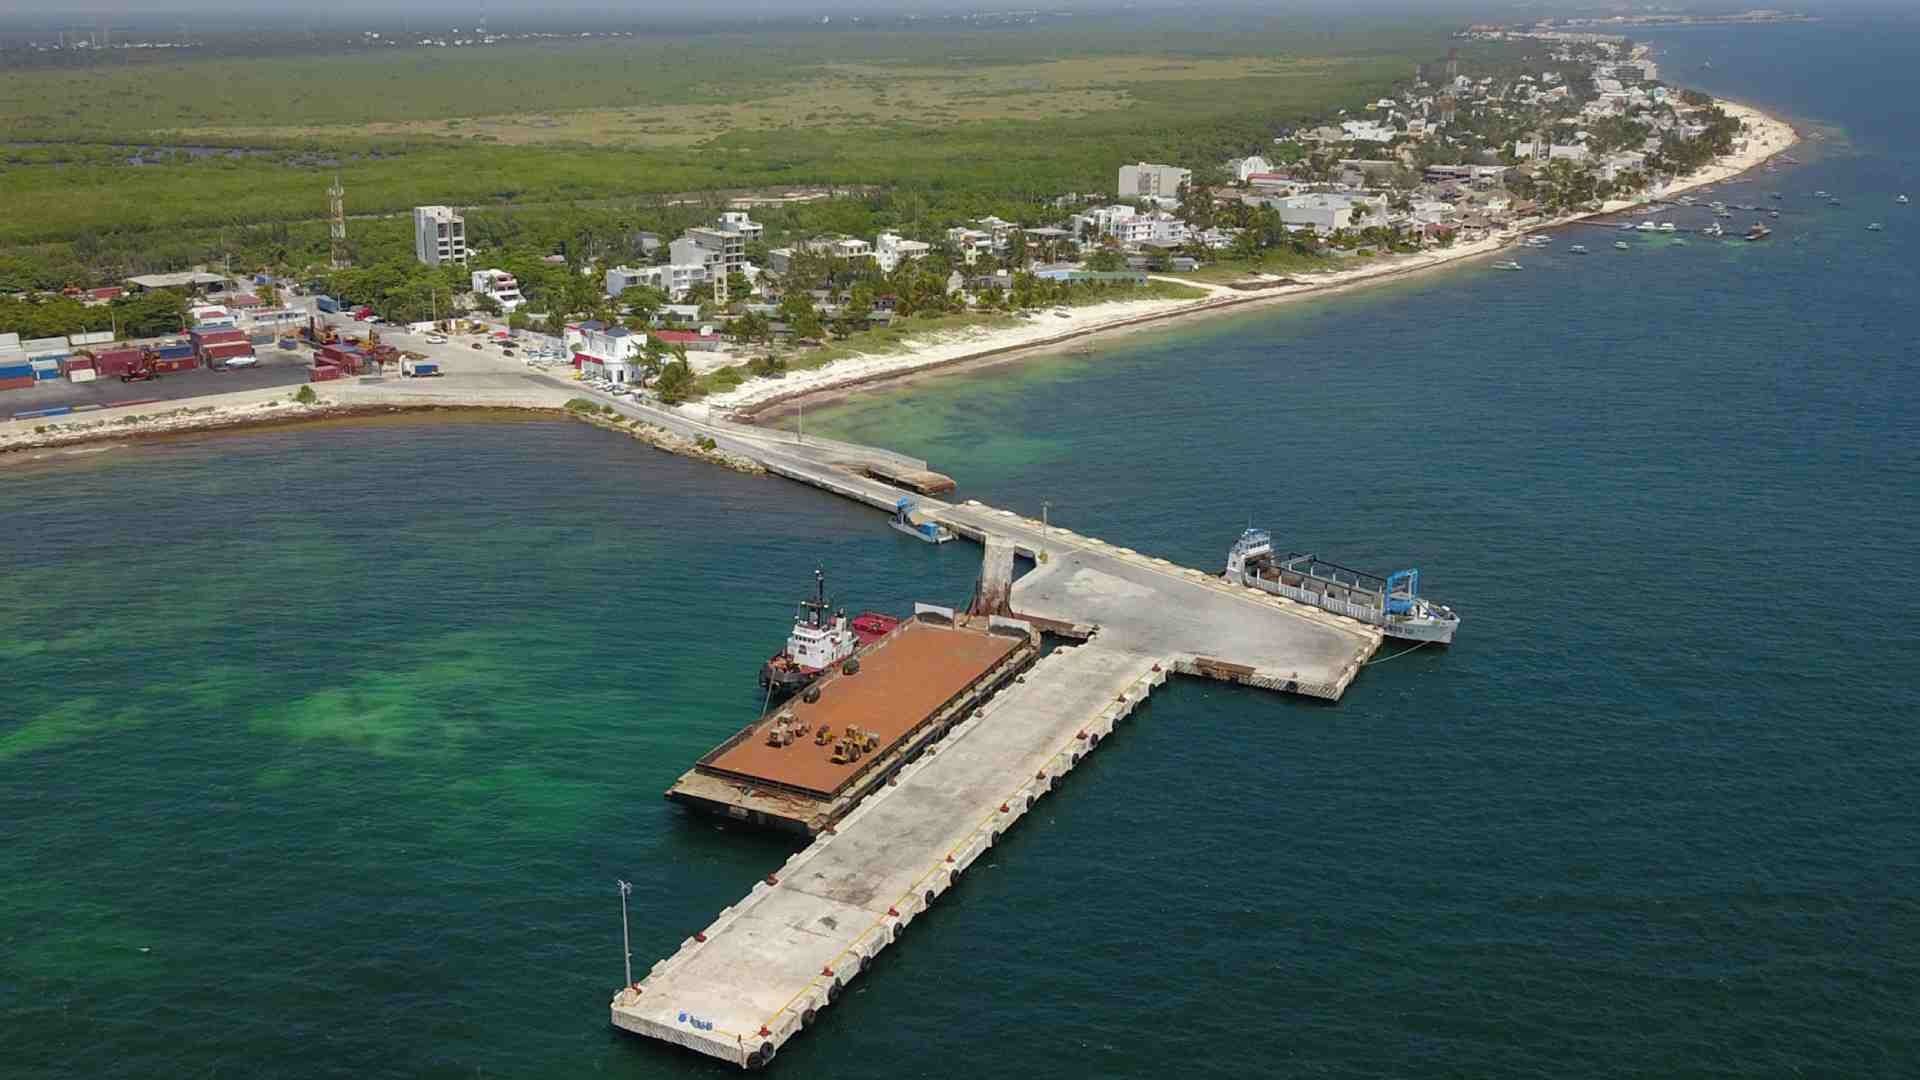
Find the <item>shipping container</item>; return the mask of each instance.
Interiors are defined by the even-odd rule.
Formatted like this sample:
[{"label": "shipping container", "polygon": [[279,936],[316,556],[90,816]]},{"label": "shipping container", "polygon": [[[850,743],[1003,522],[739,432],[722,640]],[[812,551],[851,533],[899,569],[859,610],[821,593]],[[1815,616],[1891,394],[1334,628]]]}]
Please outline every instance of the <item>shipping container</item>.
[{"label": "shipping container", "polygon": [[153,370],[164,373],[173,373],[191,370],[197,366],[197,360],[191,356],[181,358],[168,358],[156,359],[153,363]]},{"label": "shipping container", "polygon": [[342,375],[341,369],[332,365],[324,364],[316,364],[310,370],[310,382],[330,381],[339,379]]},{"label": "shipping container", "polygon": [[36,380],[30,374],[24,377],[10,377],[0,376],[0,390],[12,390],[30,388],[34,385]]},{"label": "shipping container", "polygon": [[14,363],[10,362],[0,366],[0,379],[13,379],[24,378],[31,380],[34,374],[34,369],[30,363],[26,362]]},{"label": "shipping container", "polygon": [[201,346],[230,341],[246,341],[248,336],[245,332],[234,328],[197,328],[190,336],[193,344]]},{"label": "shipping container", "polygon": [[341,309],[339,302],[328,296],[323,295],[316,297],[316,305],[319,311],[327,313],[338,313]]},{"label": "shipping container", "polygon": [[111,344],[115,339],[115,334],[110,330],[105,331],[98,331],[69,335],[68,340],[72,346]]},{"label": "shipping container", "polygon": [[114,377],[124,374],[140,366],[143,361],[143,353],[136,349],[119,349],[100,352],[94,357],[94,366],[101,376]]},{"label": "shipping container", "polygon": [[438,362],[406,360],[402,364],[402,375],[410,377],[432,377],[440,375]]},{"label": "shipping container", "polygon": [[189,343],[179,343],[160,346],[152,351],[157,358],[164,359],[172,359],[191,358],[194,354],[194,346]]},{"label": "shipping container", "polygon": [[26,340],[22,344],[22,349],[31,356],[66,354],[72,350],[66,337],[56,337]]},{"label": "shipping container", "polygon": [[80,354],[68,358],[63,367],[68,372],[80,369],[91,369],[95,367],[95,360],[93,356],[86,354]]},{"label": "shipping container", "polygon": [[66,375],[71,382],[78,383],[93,381],[99,377],[99,373],[92,368],[71,368]]}]

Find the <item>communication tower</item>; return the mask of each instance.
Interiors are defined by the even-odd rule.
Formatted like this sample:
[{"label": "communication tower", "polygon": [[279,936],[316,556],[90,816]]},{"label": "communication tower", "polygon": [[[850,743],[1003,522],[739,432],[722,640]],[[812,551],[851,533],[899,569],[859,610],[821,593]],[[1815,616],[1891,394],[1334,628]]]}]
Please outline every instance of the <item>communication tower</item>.
[{"label": "communication tower", "polygon": [[328,190],[330,217],[330,261],[333,269],[343,269],[349,266],[348,250],[346,243],[346,220],[344,210],[344,189],[337,174],[335,180]]}]

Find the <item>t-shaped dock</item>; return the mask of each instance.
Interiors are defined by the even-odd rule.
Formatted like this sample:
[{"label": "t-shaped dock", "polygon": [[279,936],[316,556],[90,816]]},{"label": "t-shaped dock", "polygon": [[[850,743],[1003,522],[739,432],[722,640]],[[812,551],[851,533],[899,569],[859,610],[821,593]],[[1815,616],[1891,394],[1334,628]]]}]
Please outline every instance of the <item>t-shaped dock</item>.
[{"label": "t-shaped dock", "polygon": [[[923,497],[918,508],[957,532],[988,544],[989,557],[979,593],[988,609],[1080,642],[1043,658],[910,758],[890,763],[874,791],[632,986],[622,988],[611,1001],[612,1024],[749,1068],[763,1067],[960,876],[1173,671],[1336,701],[1382,641],[1378,628],[975,502],[954,505]],[[874,479],[860,448],[837,444],[800,446],[724,424],[705,426],[727,449],[754,457],[773,472],[891,512],[904,492]],[[1010,549],[1035,560],[1035,569],[1009,585]]]}]

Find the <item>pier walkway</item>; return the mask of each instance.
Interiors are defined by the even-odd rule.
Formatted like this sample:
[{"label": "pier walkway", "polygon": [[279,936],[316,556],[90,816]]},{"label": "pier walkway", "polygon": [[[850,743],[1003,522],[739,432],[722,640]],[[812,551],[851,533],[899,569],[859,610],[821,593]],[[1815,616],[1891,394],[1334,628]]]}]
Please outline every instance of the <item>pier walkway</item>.
[{"label": "pier walkway", "polygon": [[[916,506],[956,532],[988,544],[999,573],[1007,573],[1006,547],[1035,560],[1035,568],[994,595],[1007,597],[1012,617],[1077,641],[1041,659],[909,762],[894,766],[870,795],[633,985],[620,990],[611,1003],[612,1024],[750,1068],[764,1065],[985,851],[1158,686],[1177,672],[1337,701],[1382,640],[1379,629],[1077,533],[972,501],[954,503],[922,496]],[[925,462],[889,452],[722,422],[704,422],[642,403],[602,397],[620,413],[692,437],[706,437],[776,474],[891,512],[905,491],[875,477],[910,477],[922,491],[941,487]]]}]

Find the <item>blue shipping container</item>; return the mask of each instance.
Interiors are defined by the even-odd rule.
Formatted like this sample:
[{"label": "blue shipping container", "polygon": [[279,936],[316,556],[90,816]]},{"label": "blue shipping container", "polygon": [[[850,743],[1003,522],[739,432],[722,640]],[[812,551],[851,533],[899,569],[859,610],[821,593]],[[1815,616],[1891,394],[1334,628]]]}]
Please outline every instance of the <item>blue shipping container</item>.
[{"label": "blue shipping container", "polygon": [[35,369],[35,378],[40,381],[53,381],[61,378],[61,374],[57,367],[53,368],[39,369]]},{"label": "blue shipping container", "polygon": [[193,346],[189,344],[163,346],[155,351],[160,359],[182,359],[194,356]]},{"label": "blue shipping container", "polygon": [[13,414],[15,420],[37,419],[70,414],[74,410],[69,406],[57,406],[43,409],[20,412]]},{"label": "blue shipping container", "polygon": [[0,380],[34,377],[34,368],[29,364],[23,363],[0,366]]}]

